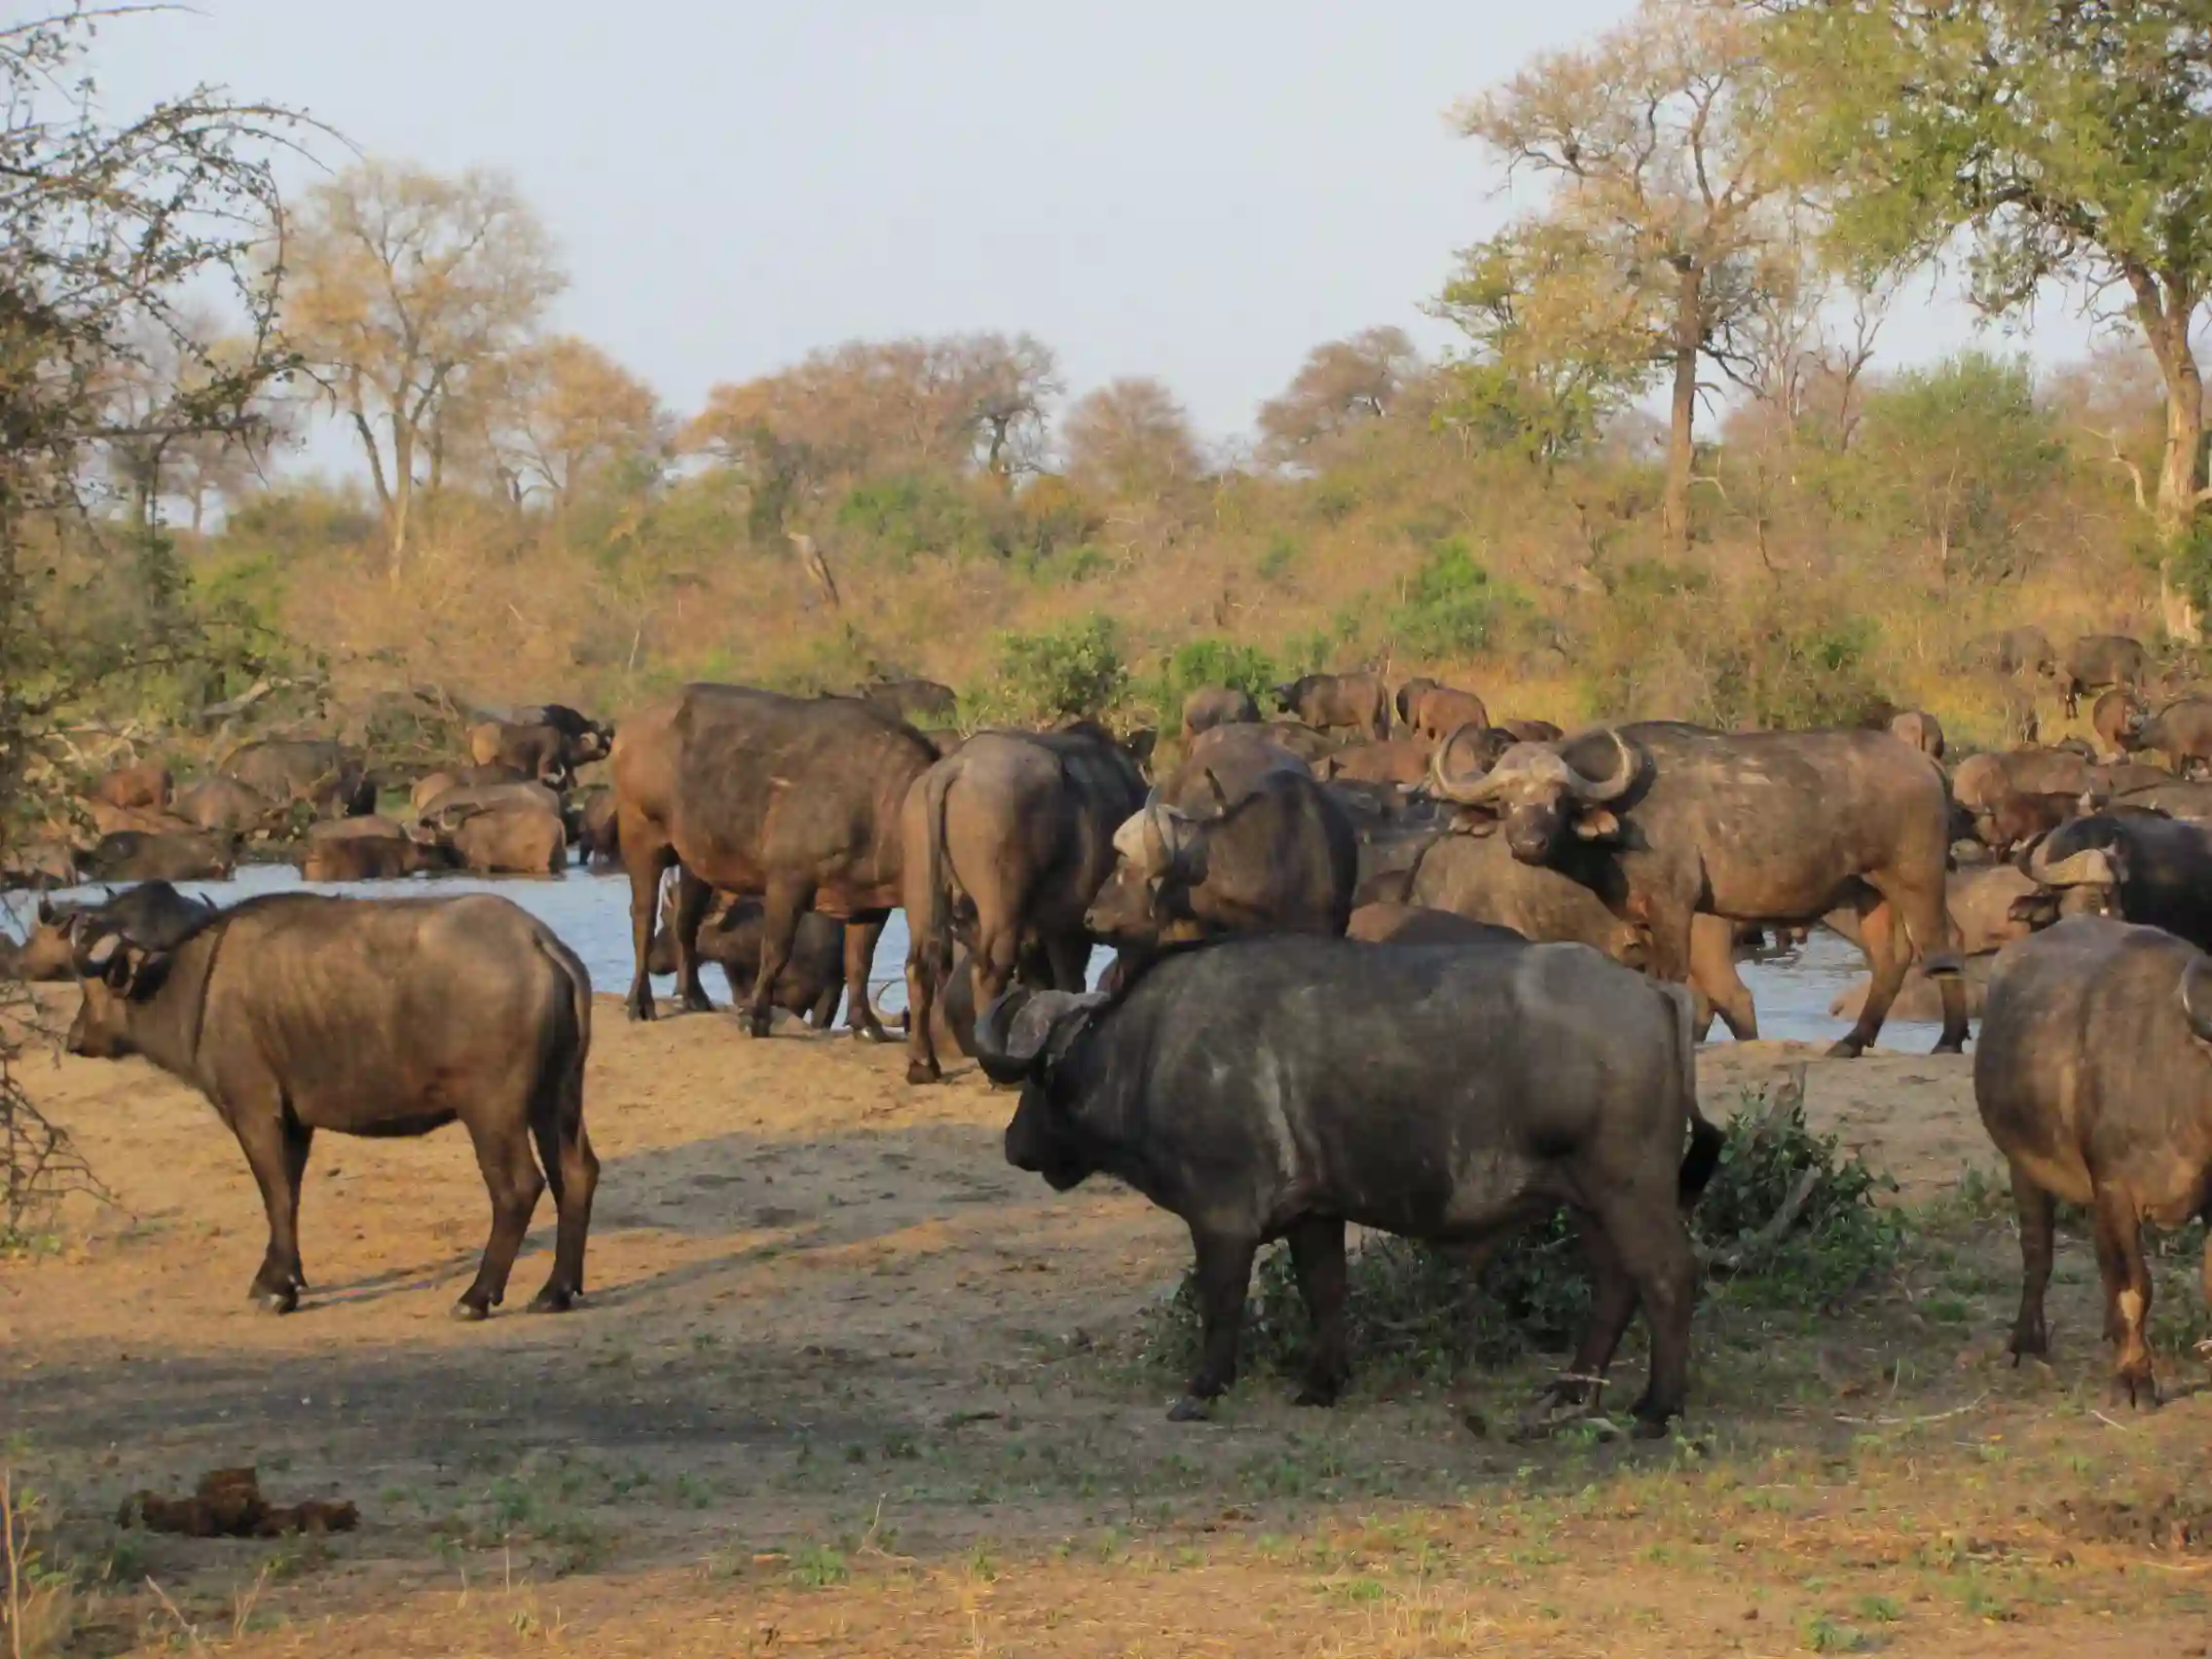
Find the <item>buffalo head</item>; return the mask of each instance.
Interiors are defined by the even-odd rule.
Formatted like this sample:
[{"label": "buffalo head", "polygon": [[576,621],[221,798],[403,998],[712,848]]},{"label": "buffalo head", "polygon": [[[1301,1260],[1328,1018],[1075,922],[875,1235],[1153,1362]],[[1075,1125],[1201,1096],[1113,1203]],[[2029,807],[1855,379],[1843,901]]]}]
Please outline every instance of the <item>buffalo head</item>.
[{"label": "buffalo head", "polygon": [[1438,798],[1490,813],[1502,822],[1509,849],[1524,864],[1544,865],[1553,862],[1566,835],[1584,840],[1604,840],[1620,834],[1621,821],[1608,807],[1635,788],[1641,776],[1642,758],[1616,730],[1606,728],[1615,762],[1605,774],[1594,777],[1577,770],[1559,744],[1516,743],[1485,770],[1476,773],[1469,764],[1471,755],[1458,732],[1440,747],[1432,761],[1427,793]]},{"label": "buffalo head", "polygon": [[1022,1094],[1005,1134],[1005,1156],[1013,1166],[1043,1176],[1055,1191],[1069,1191],[1097,1167],[1087,1152],[1080,1126],[1052,1086],[1053,1075],[1109,999],[1097,993],[1082,994],[1016,986],[988,1005],[977,1018],[974,1041],[979,1067],[994,1083],[1021,1086]]},{"label": "buffalo head", "polygon": [[170,954],[165,949],[136,942],[96,912],[84,912],[69,927],[74,966],[84,997],[65,1040],[68,1053],[106,1060],[136,1052],[131,1031],[133,1007],[151,997],[166,977]]},{"label": "buffalo head", "polygon": [[1161,800],[1156,787],[1141,809],[1119,828],[1112,842],[1119,857],[1114,872],[1094,898],[1086,915],[1086,927],[1095,938],[1120,946],[1158,943],[1189,919],[1187,895],[1204,882],[1207,871],[1207,845],[1212,826],[1228,813],[1229,803],[1218,778],[1210,769],[1203,772],[1213,798],[1212,810],[1202,814],[1184,811]]},{"label": "buffalo head", "polygon": [[2013,901],[2008,911],[2011,920],[2039,929],[2065,917],[2081,915],[2121,916],[2120,893],[2127,878],[2128,860],[2125,844],[2117,840],[2109,845],[2084,847],[2064,856],[2052,856],[2051,837],[2045,837],[2030,848],[2020,866],[2038,885],[2038,890]]}]

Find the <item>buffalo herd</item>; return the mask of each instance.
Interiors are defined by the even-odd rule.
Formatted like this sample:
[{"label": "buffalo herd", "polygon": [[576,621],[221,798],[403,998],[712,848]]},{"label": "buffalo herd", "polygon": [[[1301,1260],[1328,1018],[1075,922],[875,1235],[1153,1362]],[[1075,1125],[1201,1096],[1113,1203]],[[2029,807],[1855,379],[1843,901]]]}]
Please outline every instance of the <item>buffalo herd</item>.
[{"label": "buffalo herd", "polygon": [[[558,1208],[556,1265],[536,1306],[559,1309],[578,1297],[596,1166],[581,1122],[591,986],[572,953],[513,904],[481,896],[406,903],[282,895],[214,911],[165,885],[229,869],[241,838],[286,817],[310,879],[364,881],[448,868],[557,874],[577,853],[627,877],[634,954],[628,1014],[656,1017],[652,976],[673,974],[679,1010],[710,1010],[700,967],[719,964],[755,1038],[778,1010],[887,1041],[868,977],[890,913],[906,914],[906,1077],[929,1085],[956,1052],[1018,1094],[1005,1156],[1060,1190],[1106,1172],[1186,1221],[1195,1246],[1203,1353],[1174,1415],[1196,1417],[1231,1382],[1254,1251],[1286,1238],[1317,1337],[1302,1399],[1326,1405],[1344,1385],[1346,1223],[1474,1249],[1565,1204],[1577,1214],[1596,1289],[1586,1332],[1552,1408],[1585,1409],[1638,1308],[1651,1326],[1651,1378],[1635,1415],[1654,1432],[1683,1408],[1696,1266],[1684,1220],[1720,1148],[1697,1105],[1693,1050],[1714,1016],[1748,1039],[1758,1024],[1740,960],[1825,924],[1863,953],[1869,977],[1835,1054],[1862,1053],[1903,995],[1924,994],[1953,1052],[1979,1014],[1975,1096],[2018,1196],[2026,1281],[2013,1350],[2041,1352],[2055,1201],[2092,1208],[2122,1393],[2155,1400],[2139,1221],[2182,1222],[2212,1195],[2212,697],[2153,698],[2142,645],[2090,635],[2060,651],[2029,628],[1991,643],[1998,668],[2051,681],[2071,708],[2091,692],[2094,740],[1956,756],[1933,715],[1885,710],[1864,728],[1753,732],[1653,719],[1567,731],[1542,720],[1498,721],[1474,691],[1363,672],[1189,694],[1172,758],[1094,722],[958,734],[948,689],[909,680],[817,698],[701,682],[608,726],[553,704],[469,729],[466,760],[416,776],[404,810],[380,817],[378,779],[342,746],[310,738],[250,744],[181,793],[159,765],[115,770],[88,798],[99,834],[76,873],[147,884],[90,907],[45,906],[14,969],[82,983],[75,1052],[141,1055],[201,1087],[238,1136],[266,1198],[270,1237],[253,1295],[285,1309],[303,1289],[295,1208],[313,1132],[417,1134],[458,1118],[469,1129],[494,1205],[493,1232],[461,1312],[491,1310],[542,1189]],[[1095,989],[1088,966],[1099,944],[1116,960]]]}]

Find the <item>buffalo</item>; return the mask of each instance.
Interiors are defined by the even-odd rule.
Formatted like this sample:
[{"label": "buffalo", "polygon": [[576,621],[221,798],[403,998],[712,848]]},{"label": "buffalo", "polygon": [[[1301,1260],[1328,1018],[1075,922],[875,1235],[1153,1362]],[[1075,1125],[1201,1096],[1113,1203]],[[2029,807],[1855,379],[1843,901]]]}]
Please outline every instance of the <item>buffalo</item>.
[{"label": "buffalo", "polygon": [[2008,674],[2041,674],[2056,667],[2056,654],[2046,634],[2039,628],[2024,626],[2004,631],[1987,641],[1988,661],[1998,672]]},{"label": "buffalo", "polygon": [[398,879],[421,873],[453,868],[456,861],[453,853],[442,845],[418,841],[402,833],[325,837],[311,841],[301,861],[302,879],[310,882],[332,883]]},{"label": "buffalo", "polygon": [[59,840],[42,840],[0,846],[0,888],[44,890],[75,886],[81,880],[76,850]]},{"label": "buffalo", "polygon": [[924,678],[878,679],[857,689],[854,695],[888,719],[918,727],[926,725],[948,726],[956,719],[958,702],[957,693],[949,686]]},{"label": "buffalo", "polygon": [[1473,692],[1456,689],[1424,677],[1409,681],[1396,694],[1396,707],[1402,724],[1432,746],[1462,725],[1488,726],[1490,718],[1483,700]]},{"label": "buffalo", "polygon": [[2117,688],[2100,693],[2091,708],[2090,724],[2097,741],[2098,758],[2104,760],[2119,759],[2134,748],[2151,746],[2139,745],[2136,740],[2149,717],[2149,712],[2140,695],[2133,688]]},{"label": "buffalo", "polygon": [[1262,773],[1245,793],[1233,795],[1210,771],[1204,774],[1211,799],[1203,806],[1187,809],[1160,792],[1113,834],[1120,860],[1087,914],[1090,934],[1139,957],[1160,946],[1237,932],[1344,933],[1358,884],[1359,846],[1352,822],[1328,788],[1300,771],[1275,770]]},{"label": "buffalo", "polygon": [[221,763],[219,771],[281,807],[304,801],[319,816],[359,816],[375,811],[376,788],[360,758],[337,741],[314,739],[274,739],[252,742],[233,752]]},{"label": "buffalo", "polygon": [[1327,756],[1345,746],[1345,741],[1341,736],[1320,730],[1294,719],[1280,717],[1267,720],[1260,728],[1268,742],[1295,756],[1309,767],[1317,765]]},{"label": "buffalo", "polygon": [[[789,960],[771,990],[772,1006],[802,1016],[818,1031],[832,1027],[844,993],[845,927],[826,916],[810,911],[801,917]],[[719,966],[733,1000],[750,991],[757,975],[765,909],[757,899],[717,895],[697,934],[699,959]],[[666,895],[648,961],[649,972],[658,975],[674,974],[676,966],[673,927],[677,896],[673,890]]]},{"label": "buffalo", "polygon": [[2175,774],[2187,778],[2212,768],[2212,697],[2187,697],[2165,707],[2154,718],[2138,720],[2124,736],[2124,746],[2133,751],[2151,751],[2164,756]]},{"label": "buffalo", "polygon": [[1468,919],[1452,911],[1400,903],[1373,903],[1356,907],[1348,920],[1345,938],[1368,942],[1413,945],[1496,944],[1529,942],[1525,936],[1511,928]]},{"label": "buffalo", "polygon": [[128,830],[106,835],[78,861],[84,877],[94,881],[118,881],[219,879],[230,875],[236,861],[235,843],[228,837],[199,830],[153,833]]},{"label": "buffalo", "polygon": [[571,769],[606,757],[610,753],[614,732],[610,725],[585,716],[571,707],[559,704],[542,704],[523,707],[512,711],[510,723],[521,726],[551,726],[562,734],[568,745],[568,756]]},{"label": "buffalo", "polygon": [[1377,742],[1389,738],[1392,701],[1382,678],[1370,672],[1346,675],[1309,675],[1272,689],[1280,711],[1295,715],[1303,723],[1320,729],[1348,728],[1371,735]]},{"label": "buffalo", "polygon": [[619,854],[619,834],[616,803],[611,788],[598,787],[586,793],[579,811],[577,841],[582,857],[595,868],[610,866],[617,861]]},{"label": "buffalo", "polygon": [[119,894],[108,894],[98,904],[55,903],[42,899],[37,908],[31,933],[13,955],[15,976],[25,980],[64,981],[76,978],[74,928],[80,916],[94,910],[141,937],[160,937],[198,925],[217,909],[211,901],[186,897],[166,881],[147,881]]},{"label": "buffalo", "polygon": [[442,837],[460,864],[471,871],[488,874],[560,875],[567,866],[568,830],[561,816],[530,805],[506,805],[465,814],[453,822]]},{"label": "buffalo", "polygon": [[680,861],[685,872],[674,927],[681,1005],[692,1011],[710,1006],[698,979],[694,937],[712,889],[764,898],[765,940],[749,1009],[749,1030],[767,1035],[771,990],[788,960],[800,914],[816,908],[847,923],[847,1000],[856,1028],[871,1038],[883,1035],[866,996],[867,971],[885,918],[903,900],[902,815],[910,788],[940,757],[920,733],[852,699],[806,700],[734,686],[697,683],[626,722],[616,740],[613,763],[620,853],[630,883],[635,973],[629,1004],[633,1018],[654,1017],[647,965],[662,871]]},{"label": "buffalo", "polygon": [[931,1008],[951,964],[954,934],[962,935],[970,956],[974,1006],[985,1006],[1011,983],[1025,941],[1033,941],[1049,960],[1051,985],[1081,990],[1090,949],[1084,914],[1116,865],[1116,832],[1144,803],[1146,786],[1135,764],[1103,729],[1085,722],[1067,730],[1044,734],[987,731],[973,736],[957,755],[938,761],[912,789],[904,805],[903,898],[907,923],[908,1075],[910,1083],[934,1082],[942,1074],[932,1043]]},{"label": "buffalo", "polygon": [[1412,789],[1425,780],[1433,748],[1425,738],[1411,737],[1349,745],[1323,758],[1315,768],[1318,776],[1325,779]]},{"label": "buffalo", "polygon": [[158,763],[144,763],[114,768],[99,779],[93,787],[92,798],[117,808],[166,811],[171,804],[174,793],[173,777],[167,768]]},{"label": "buffalo", "polygon": [[1941,725],[1934,715],[1915,710],[1897,715],[1887,723],[1891,734],[1934,759],[1940,761],[1945,754],[1945,740]]},{"label": "buffalo", "polygon": [[2013,915],[2032,925],[2046,925],[2071,915],[2107,915],[2166,930],[2202,948],[2212,947],[2212,829],[2157,815],[2101,813],[2070,821],[2028,850],[2021,866],[2038,884],[2038,891],[2014,901]]},{"label": "buffalo", "polygon": [[272,1311],[290,1311],[307,1286],[297,1236],[297,1205],[314,1131],[382,1136],[422,1134],[459,1119],[467,1128],[493,1202],[493,1226],[476,1277],[455,1311],[482,1319],[498,1304],[541,1190],[550,1185],[559,1214],[554,1268],[533,1308],[565,1310],[582,1291],[584,1252],[598,1167],[583,1127],[583,1083],[589,1043],[591,985],[582,964],[549,930],[504,900],[489,896],[377,902],[287,894],[263,897],[167,928],[139,927],[104,908],[80,916],[73,928],[83,1001],[66,1040],[70,1053],[108,1060],[135,1054],[203,1089],[239,1140],[264,1197],[270,1238],[250,1297]]},{"label": "buffalo", "polygon": [[478,724],[468,732],[469,751],[476,767],[498,767],[502,776],[507,773],[556,789],[565,788],[572,773],[570,740],[554,725],[517,725],[495,721]]},{"label": "buffalo", "polygon": [[1194,689],[1185,697],[1181,712],[1181,741],[1187,748],[1198,734],[1220,725],[1258,722],[1261,717],[1258,705],[1249,692],[1235,687],[1209,685]]},{"label": "buffalo", "polygon": [[1202,1357],[1171,1418],[1196,1419],[1234,1382],[1249,1274],[1260,1244],[1287,1236],[1316,1337],[1300,1402],[1333,1404],[1350,1372],[1344,1328],[1346,1223],[1451,1245],[1488,1245],[1565,1204],[1577,1211],[1596,1286],[1589,1325],[1567,1374],[1547,1392],[1554,1407],[1587,1409],[1639,1304],[1652,1330],[1651,1380],[1634,1410],[1641,1433],[1657,1434],[1684,1408],[1697,1267],[1683,1213],[1716,1166],[1722,1136],[1698,1114],[1688,998],[1571,945],[1392,945],[1277,937],[1230,941],[1172,954],[1110,997],[1018,988],[984,1012],[976,1030],[979,1062],[992,1081],[1022,1086],[1005,1139],[1008,1161],[1063,1193],[1096,1172],[1113,1175],[1190,1226],[1196,1257]]},{"label": "buffalo", "polygon": [[1515,742],[1554,742],[1565,736],[1564,729],[1551,721],[1540,719],[1509,719],[1500,720],[1497,727]]},{"label": "buffalo", "polygon": [[[1429,788],[1440,796],[1496,817],[1469,828],[1500,830],[1517,860],[1559,868],[1597,892],[1616,913],[1648,929],[1651,971],[1665,980],[1689,979],[1694,917],[1702,912],[1742,923],[1808,923],[1845,905],[1858,910],[1873,986],[1863,1014],[1833,1051],[1856,1055],[1872,1042],[1917,950],[1933,977],[1955,980],[1958,968],[1943,905],[1952,802],[1940,768],[1886,732],[1824,731],[1724,735],[1672,721],[1599,728],[1556,745],[1518,745],[1479,777],[1456,773],[1443,750]],[[1963,990],[1947,987],[1941,1051],[1959,1051],[1966,1037]]]},{"label": "buffalo", "polygon": [[2021,1302],[2009,1347],[2016,1357],[2048,1352],[2044,1300],[2053,1262],[2055,1204],[2062,1199],[2090,1210],[2105,1299],[2107,1336],[2118,1345],[2114,1391],[2135,1407],[2157,1405],[2158,1388],[2146,1332],[2153,1292],[2140,1238],[2144,1221],[2176,1229],[2201,1213],[2212,1186],[2212,1087],[2204,1056],[2212,1041],[2212,965],[2195,945],[2157,929],[2083,915],[2008,948],[1996,963],[1973,1070],[1975,1099],[1983,1124],[2009,1165],[2024,1266]]},{"label": "buffalo", "polygon": [[2146,663],[2145,646],[2130,637],[2112,635],[2083,635],[2073,642],[2058,660],[2055,670],[2068,718],[2078,714],[2080,696],[2087,691],[2109,688],[2138,688],[2143,684]]},{"label": "buffalo", "polygon": [[2106,803],[2106,811],[2153,812],[2200,823],[2212,823],[2212,780],[2182,780],[2169,778],[2158,783],[2129,789],[2115,794]]},{"label": "buffalo", "polygon": [[232,778],[217,775],[187,787],[177,794],[172,809],[180,819],[200,830],[234,835],[246,835],[275,828],[281,815],[273,802],[264,795]]}]

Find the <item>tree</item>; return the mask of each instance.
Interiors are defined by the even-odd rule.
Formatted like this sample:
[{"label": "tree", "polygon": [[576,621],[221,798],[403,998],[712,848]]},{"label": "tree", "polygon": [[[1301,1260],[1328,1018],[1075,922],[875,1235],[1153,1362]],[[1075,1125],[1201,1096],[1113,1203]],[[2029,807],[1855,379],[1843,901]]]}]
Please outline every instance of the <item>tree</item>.
[{"label": "tree", "polygon": [[[2097,297],[2115,295],[2157,359],[2164,394],[2164,441],[2155,493],[2134,473],[2135,494],[2171,550],[2212,497],[2205,484],[2203,385],[2191,338],[2212,283],[2212,22],[2201,0],[1775,0],[1777,59],[1787,73],[1788,159],[1803,175],[1834,181],[1831,240],[1840,257],[1863,267],[1913,266],[1966,236],[1973,301],[1989,314],[2019,313],[2052,281],[2084,282]],[[2169,593],[2168,626],[2194,633],[2195,624]]]},{"label": "tree", "polygon": [[2064,470],[2068,456],[2051,416],[2037,404],[2032,375],[2026,363],[1970,350],[1930,368],[1907,371],[1870,392],[1866,400],[1862,454],[1873,472],[1875,508],[1931,548],[1938,583],[1946,585],[1957,567],[1975,576],[2011,575],[2014,543],[2038,498]]},{"label": "tree", "polygon": [[190,531],[203,534],[211,498],[233,499],[265,471],[271,449],[294,430],[293,409],[269,387],[253,396],[240,424],[209,429],[176,425],[167,416],[190,403],[213,375],[234,372],[252,343],[226,338],[217,318],[203,306],[184,305],[166,326],[141,323],[132,342],[132,359],[117,364],[110,393],[112,422],[123,434],[107,445],[109,469],[117,486],[129,496],[131,517],[142,536],[157,534],[161,501],[173,496],[186,503]]},{"label": "tree", "polygon": [[1069,410],[1061,438],[1071,477],[1083,489],[1127,501],[1155,501],[1202,475],[1204,462],[1185,410],[1166,386],[1155,378],[1121,378],[1088,394]]},{"label": "tree", "polygon": [[[1457,128],[1502,156],[1510,172],[1532,171],[1553,187],[1542,214],[1508,231],[1497,246],[1473,250],[1467,275],[1492,281],[1558,281],[1602,295],[1607,324],[1598,337],[1615,356],[1598,372],[1616,378],[1640,364],[1671,382],[1670,435],[1664,502],[1668,526],[1677,545],[1686,545],[1701,362],[1734,376],[1742,366],[1739,334],[1760,295],[1795,279],[1782,227],[1789,198],[1773,157],[1773,89],[1758,24],[1725,0],[1643,0],[1634,18],[1585,50],[1548,55],[1499,88],[1454,110]],[[1575,353],[1588,330],[1572,322],[1563,343],[1536,334],[1498,355],[1540,361]],[[1572,309],[1525,290],[1523,323],[1570,317]]]},{"label": "tree", "polygon": [[443,461],[438,422],[466,393],[468,378],[488,372],[530,342],[550,300],[565,286],[547,236],[509,180],[478,168],[452,179],[401,164],[369,161],[313,189],[298,220],[285,227],[282,256],[291,269],[293,293],[285,318],[290,338],[362,445],[384,519],[389,575],[397,583],[406,567],[419,466]]},{"label": "tree", "polygon": [[626,464],[645,462],[659,454],[666,441],[665,419],[653,389],[595,346],[572,336],[561,336],[518,353],[504,387],[507,405],[502,445],[524,492],[540,489],[550,497],[557,522],[565,528],[571,504],[580,491],[591,489]]},{"label": "tree", "polygon": [[1419,354],[1405,331],[1393,326],[1381,326],[1314,347],[1283,394],[1263,404],[1257,421],[1268,453],[1277,461],[1294,461],[1366,423],[1386,418],[1397,404],[1400,392],[1422,370]]},{"label": "tree", "polygon": [[972,435],[981,470],[1010,490],[1017,476],[1041,470],[1046,451],[1051,402],[1064,390],[1053,351],[1034,336],[980,334],[949,339],[933,353],[951,391],[952,406]]},{"label": "tree", "polygon": [[[138,535],[125,557],[110,543],[104,480],[129,471],[116,457],[148,442],[255,433],[259,394],[290,365],[274,341],[280,273],[261,267],[255,245],[278,200],[271,162],[304,126],[290,111],[239,101],[202,86],[123,120],[108,120],[91,97],[87,56],[96,23],[145,8],[71,6],[0,28],[0,869],[27,829],[57,807],[61,782],[53,766],[59,726],[82,717],[93,700],[181,667],[223,661],[228,654],[164,540]],[[98,1187],[62,1133],[41,1118],[11,1068],[32,1011],[17,1005],[0,1023],[0,1243],[15,1241],[63,1185]],[[219,297],[234,308],[240,345],[222,355],[186,320],[190,304]],[[150,378],[156,356],[170,352],[192,368],[158,404],[129,406],[117,388]]]}]

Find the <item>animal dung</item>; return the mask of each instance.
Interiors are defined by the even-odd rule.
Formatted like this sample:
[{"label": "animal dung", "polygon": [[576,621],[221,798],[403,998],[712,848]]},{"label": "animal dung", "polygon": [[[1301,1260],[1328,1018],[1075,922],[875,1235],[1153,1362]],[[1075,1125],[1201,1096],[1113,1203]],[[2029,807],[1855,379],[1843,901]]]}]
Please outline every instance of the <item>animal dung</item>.
[{"label": "animal dung", "polygon": [[293,1505],[272,1505],[263,1498],[255,1467],[216,1469],[202,1476],[191,1498],[170,1498],[143,1489],[125,1501],[117,1517],[120,1527],[141,1525],[151,1530],[194,1537],[274,1537],[296,1532],[317,1535],[355,1530],[359,1521],[357,1507],[350,1501],[307,1500]]}]

